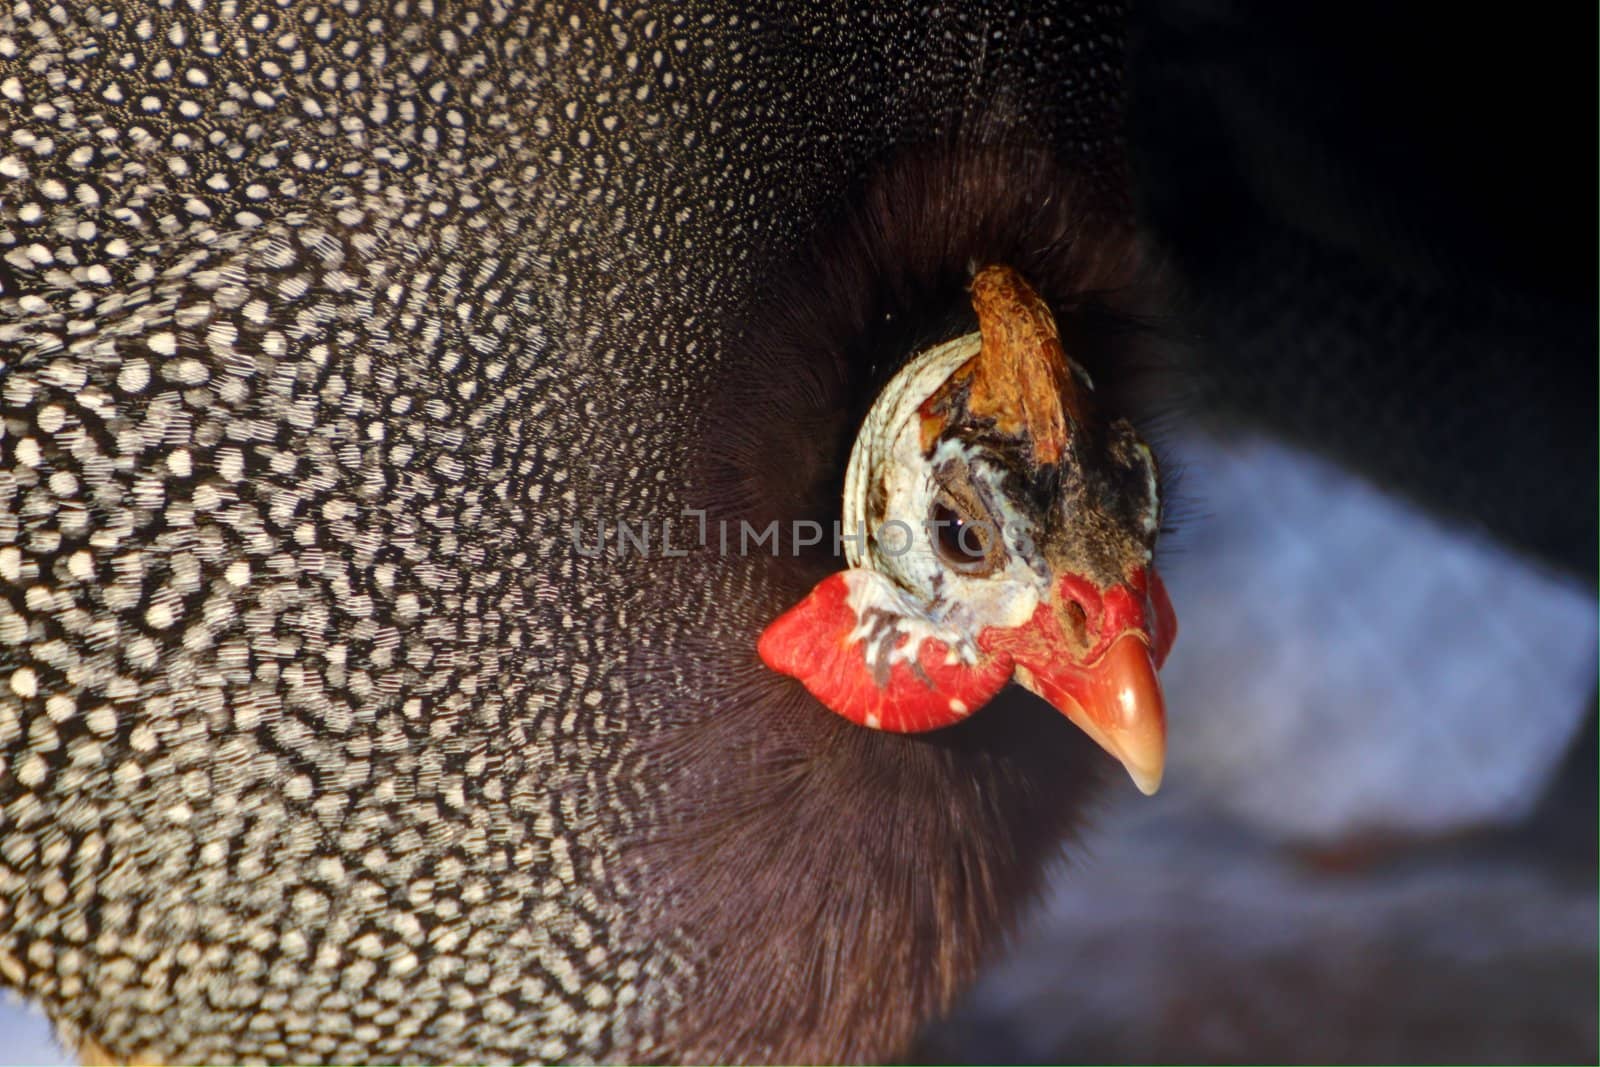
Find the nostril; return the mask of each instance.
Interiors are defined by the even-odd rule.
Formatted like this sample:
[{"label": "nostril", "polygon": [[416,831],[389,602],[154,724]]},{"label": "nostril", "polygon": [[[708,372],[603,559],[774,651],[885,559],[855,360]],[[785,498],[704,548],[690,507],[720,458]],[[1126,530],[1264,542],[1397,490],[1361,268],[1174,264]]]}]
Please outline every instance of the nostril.
[{"label": "nostril", "polygon": [[1062,626],[1071,636],[1082,639],[1087,636],[1088,623],[1087,612],[1083,605],[1075,599],[1067,598],[1061,612]]}]

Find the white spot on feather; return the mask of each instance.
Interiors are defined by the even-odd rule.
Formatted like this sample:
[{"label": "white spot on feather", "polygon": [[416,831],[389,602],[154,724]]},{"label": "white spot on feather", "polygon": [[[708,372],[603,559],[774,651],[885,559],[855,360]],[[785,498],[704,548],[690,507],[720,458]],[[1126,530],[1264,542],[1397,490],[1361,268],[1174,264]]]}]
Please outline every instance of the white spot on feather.
[{"label": "white spot on feather", "polygon": [[12,673],[10,680],[10,687],[14,693],[23,698],[31,698],[37,694],[37,676],[34,670],[28,667],[21,667]]}]

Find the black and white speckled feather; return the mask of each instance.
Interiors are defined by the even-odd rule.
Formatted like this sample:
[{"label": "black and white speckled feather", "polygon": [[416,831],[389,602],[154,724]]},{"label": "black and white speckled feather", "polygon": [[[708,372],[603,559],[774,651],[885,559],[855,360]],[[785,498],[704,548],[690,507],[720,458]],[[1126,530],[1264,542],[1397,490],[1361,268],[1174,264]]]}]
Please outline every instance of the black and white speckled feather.
[{"label": "black and white speckled feather", "polygon": [[[1114,9],[962,4],[916,10],[627,4],[532,7],[421,2],[23,3],[0,20],[0,976],[47,1007],[69,1041],[92,1038],[113,1054],[171,1061],[883,1057],[953,995],[1063,832],[1092,761],[1066,724],[1010,708],[1004,729],[911,743],[851,732],[754,664],[754,633],[806,582],[804,561],[590,561],[569,547],[574,520],[671,516],[698,502],[809,516],[829,497],[839,447],[902,344],[862,355],[861,339],[929,329],[916,285],[949,286],[978,254],[1013,252],[1058,302],[1091,283],[1125,284],[1113,238],[1080,241],[1082,205],[1121,211],[1116,115],[1122,47]],[[730,425],[728,404],[762,367],[791,380]],[[950,158],[950,143],[1013,148],[906,176],[904,158]],[[848,307],[829,308],[787,285],[813,268]],[[840,342],[810,361],[784,345],[810,336]],[[718,482],[708,451],[755,480]]]}]

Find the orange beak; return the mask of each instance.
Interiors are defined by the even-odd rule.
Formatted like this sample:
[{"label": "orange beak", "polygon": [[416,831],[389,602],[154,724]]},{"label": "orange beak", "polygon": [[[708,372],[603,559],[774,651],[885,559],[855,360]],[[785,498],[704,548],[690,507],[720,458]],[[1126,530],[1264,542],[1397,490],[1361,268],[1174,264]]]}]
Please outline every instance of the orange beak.
[{"label": "orange beak", "polygon": [[1147,795],[1157,792],[1164,772],[1166,728],[1164,700],[1156,673],[1176,637],[1176,618],[1162,581],[1153,570],[1139,570],[1129,582],[1101,592],[1088,582],[1070,575],[1059,581],[1054,599],[1040,605],[1030,622],[1014,630],[995,632],[994,648],[1009,652],[1015,661],[1014,680],[1062,712],[1126,768],[1138,788]]}]

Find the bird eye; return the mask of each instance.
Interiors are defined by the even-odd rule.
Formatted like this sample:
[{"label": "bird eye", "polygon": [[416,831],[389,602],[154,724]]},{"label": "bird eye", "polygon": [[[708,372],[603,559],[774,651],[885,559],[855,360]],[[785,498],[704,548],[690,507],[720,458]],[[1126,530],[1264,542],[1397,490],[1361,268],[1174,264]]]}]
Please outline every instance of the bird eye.
[{"label": "bird eye", "polygon": [[995,531],[989,523],[969,519],[944,502],[940,501],[934,504],[930,514],[933,544],[942,561],[965,573],[979,574],[988,572]]}]

